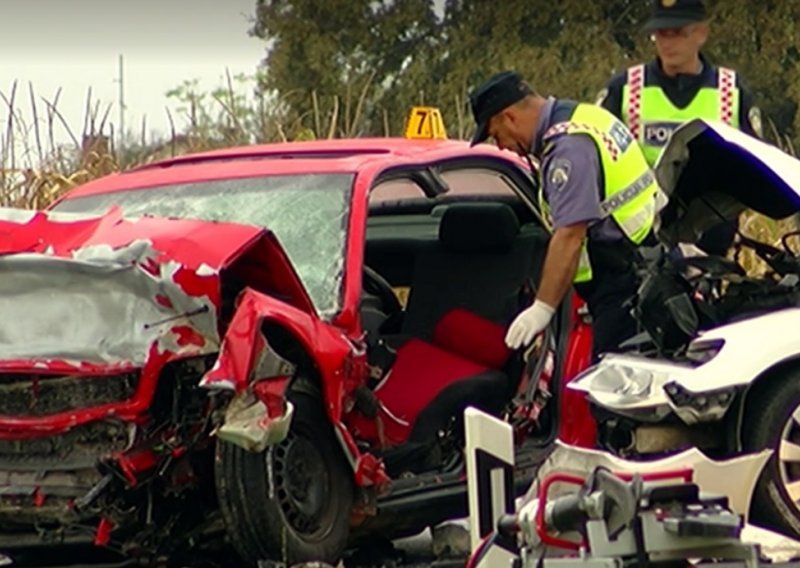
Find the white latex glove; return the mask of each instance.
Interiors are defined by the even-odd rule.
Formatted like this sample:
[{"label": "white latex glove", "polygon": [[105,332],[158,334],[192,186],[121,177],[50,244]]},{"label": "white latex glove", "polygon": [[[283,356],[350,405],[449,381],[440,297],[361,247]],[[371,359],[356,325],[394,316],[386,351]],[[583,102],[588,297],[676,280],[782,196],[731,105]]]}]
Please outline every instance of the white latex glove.
[{"label": "white latex glove", "polygon": [[515,349],[526,346],[532,342],[535,336],[544,330],[549,323],[555,311],[553,307],[537,299],[533,305],[520,313],[513,321],[508,330],[505,338],[505,342],[508,347]]}]

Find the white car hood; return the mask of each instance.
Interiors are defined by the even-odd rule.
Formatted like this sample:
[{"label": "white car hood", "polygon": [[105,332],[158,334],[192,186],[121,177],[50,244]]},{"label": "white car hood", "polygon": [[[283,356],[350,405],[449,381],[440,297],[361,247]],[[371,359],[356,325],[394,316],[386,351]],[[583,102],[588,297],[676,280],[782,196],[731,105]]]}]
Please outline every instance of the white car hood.
[{"label": "white car hood", "polygon": [[773,146],[722,123],[696,119],[686,123],[676,130],[661,155],[655,167],[656,176],[662,189],[669,199],[668,204],[660,212],[658,235],[661,241],[670,246],[682,242],[694,242],[704,230],[719,222],[719,217],[714,214],[714,209],[728,219],[734,218],[748,207],[773,219],[782,219],[800,211],[800,161]]},{"label": "white car hood", "polygon": [[697,366],[686,363],[651,358],[636,354],[606,354],[599,363],[587,369],[567,385],[568,389],[585,393],[599,406],[624,415],[637,416],[639,420],[658,422],[671,412],[675,412],[688,424],[700,419],[683,412],[670,398],[665,389],[668,384],[677,385],[683,392],[694,397],[748,386],[770,369],[797,356],[798,340],[793,330],[800,328],[800,307],[780,310],[715,328],[702,333],[692,343],[719,343],[721,347],[716,355],[706,363]]}]

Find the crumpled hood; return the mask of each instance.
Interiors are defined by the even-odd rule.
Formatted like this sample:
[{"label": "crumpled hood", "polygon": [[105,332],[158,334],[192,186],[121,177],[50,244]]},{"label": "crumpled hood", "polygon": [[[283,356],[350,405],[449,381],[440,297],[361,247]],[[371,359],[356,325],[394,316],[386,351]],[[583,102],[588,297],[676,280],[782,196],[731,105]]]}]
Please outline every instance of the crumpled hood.
[{"label": "crumpled hood", "polygon": [[748,207],[773,219],[782,219],[800,211],[800,161],[767,143],[745,134],[725,124],[697,119],[687,122],[675,131],[655,167],[656,176],[669,201],[660,214],[659,238],[666,244],[673,245],[678,242],[694,242],[704,230],[719,222],[720,218],[713,213],[714,209],[728,219],[732,219]]},{"label": "crumpled hood", "polygon": [[0,208],[0,254],[38,253],[65,258],[84,259],[103,257],[103,252],[145,242],[149,243],[157,256],[175,261],[188,268],[220,270],[246,246],[262,237],[265,231],[257,227],[234,224],[146,217],[124,219],[120,209],[113,209],[101,216]]},{"label": "crumpled hood", "polygon": [[218,322],[222,296],[221,272],[243,255],[254,253],[259,260],[274,259],[269,266],[279,273],[275,276],[297,302],[311,304],[275,237],[268,230],[235,224],[153,218],[124,219],[118,209],[96,217],[0,208],[0,348],[0,369],[42,367],[53,370],[77,367],[85,371],[142,366],[155,356],[163,360],[216,352],[220,343]]}]

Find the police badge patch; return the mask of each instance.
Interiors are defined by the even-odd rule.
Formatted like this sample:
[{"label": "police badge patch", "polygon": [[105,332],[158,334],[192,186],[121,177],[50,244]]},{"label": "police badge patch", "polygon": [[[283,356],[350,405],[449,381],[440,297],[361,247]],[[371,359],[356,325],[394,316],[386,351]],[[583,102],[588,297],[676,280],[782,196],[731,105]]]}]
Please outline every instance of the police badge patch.
[{"label": "police badge patch", "polygon": [[548,180],[553,191],[559,191],[562,189],[569,179],[572,166],[570,159],[559,158],[552,161],[548,170]]},{"label": "police badge patch", "polygon": [[608,132],[619,148],[621,152],[625,152],[634,140],[632,135],[626,126],[622,122],[617,120],[614,123]]},{"label": "police badge patch", "polygon": [[763,126],[761,112],[759,108],[755,106],[750,108],[748,115],[748,120],[753,131],[759,138],[763,138]]}]

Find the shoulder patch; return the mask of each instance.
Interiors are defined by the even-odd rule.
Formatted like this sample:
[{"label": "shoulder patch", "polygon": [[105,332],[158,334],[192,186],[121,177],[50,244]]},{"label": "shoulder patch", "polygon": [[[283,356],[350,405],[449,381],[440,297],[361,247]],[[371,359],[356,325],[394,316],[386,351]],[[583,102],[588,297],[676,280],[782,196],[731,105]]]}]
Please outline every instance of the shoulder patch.
[{"label": "shoulder patch", "polygon": [[553,160],[548,169],[547,176],[548,181],[553,191],[559,191],[562,189],[569,179],[572,167],[572,163],[569,159],[561,158],[557,158]]},{"label": "shoulder patch", "polygon": [[611,137],[619,148],[621,152],[625,152],[634,140],[633,135],[626,125],[619,120],[615,120],[609,132]]},{"label": "shoulder patch", "polygon": [[748,120],[752,129],[759,138],[763,138],[763,125],[761,113],[759,107],[753,106],[748,112]]}]

